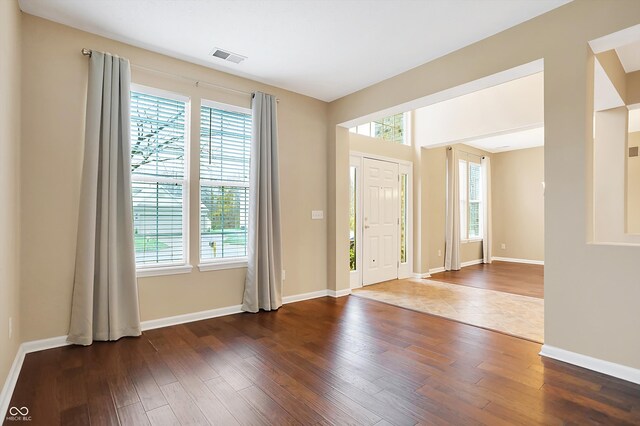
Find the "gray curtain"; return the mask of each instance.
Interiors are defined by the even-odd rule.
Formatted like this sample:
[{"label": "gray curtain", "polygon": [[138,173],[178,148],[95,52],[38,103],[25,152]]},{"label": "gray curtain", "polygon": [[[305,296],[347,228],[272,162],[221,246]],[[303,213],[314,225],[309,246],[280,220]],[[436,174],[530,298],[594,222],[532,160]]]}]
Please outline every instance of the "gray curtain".
[{"label": "gray curtain", "polygon": [[481,157],[482,173],[482,194],[484,198],[483,203],[483,239],[482,243],[483,249],[483,263],[492,263],[492,218],[491,195],[491,165],[490,158],[486,156]]},{"label": "gray curtain", "polygon": [[135,265],[130,172],[130,66],[128,60],[94,51],[90,57],[83,170],[80,203],[73,298],[68,342],[87,346],[95,340],[116,340],[124,336],[136,336],[141,335]]},{"label": "gray curtain", "polygon": [[461,266],[460,257],[460,188],[458,158],[456,151],[449,146],[446,151],[446,211],[445,234],[445,270],[460,270]]},{"label": "gray curtain", "polygon": [[251,156],[248,243],[248,266],[243,299],[242,311],[257,312],[261,309],[268,311],[278,309],[282,304],[282,270],[279,181],[276,106],[276,97],[256,91],[252,103],[252,141]]}]

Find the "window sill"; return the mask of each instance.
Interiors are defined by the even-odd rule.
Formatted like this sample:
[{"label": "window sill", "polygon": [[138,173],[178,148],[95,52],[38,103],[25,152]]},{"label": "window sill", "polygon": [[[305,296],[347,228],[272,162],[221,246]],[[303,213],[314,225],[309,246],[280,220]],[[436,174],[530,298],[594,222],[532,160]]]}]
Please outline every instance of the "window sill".
[{"label": "window sill", "polygon": [[199,264],[198,267],[201,272],[218,270],[233,269],[246,268],[248,265],[248,261],[245,259],[239,259],[241,260],[226,261],[212,262]]},{"label": "window sill", "polygon": [[187,265],[172,266],[168,266],[152,268],[136,269],[136,275],[138,278],[143,277],[147,277],[167,275],[186,274],[190,273],[193,269],[192,265],[187,264]]},{"label": "window sill", "polygon": [[467,243],[482,242],[483,240],[483,238],[475,238],[471,239],[464,239],[460,241],[463,244]]}]

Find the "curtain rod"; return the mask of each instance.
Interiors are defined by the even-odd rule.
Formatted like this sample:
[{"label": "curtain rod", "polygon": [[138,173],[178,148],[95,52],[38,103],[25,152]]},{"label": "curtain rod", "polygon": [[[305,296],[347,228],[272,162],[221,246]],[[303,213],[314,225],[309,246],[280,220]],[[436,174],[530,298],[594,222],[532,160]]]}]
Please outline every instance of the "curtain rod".
[{"label": "curtain rod", "polygon": [[[181,75],[142,66],[134,64],[131,64],[132,67],[143,70],[178,78],[189,81],[194,82],[196,87],[198,87],[201,85],[205,85],[210,86],[214,88],[236,93],[253,97],[254,93],[228,87],[195,79]],[[82,55],[86,56],[91,57],[92,53],[92,49],[83,48],[81,51]],[[279,103],[280,99],[277,97],[275,101]]]},{"label": "curtain rod", "polygon": [[[456,149],[457,151],[480,158],[484,158],[484,156],[469,152],[460,149]],[[448,150],[452,150],[453,148],[452,146],[448,146],[447,148]]]}]

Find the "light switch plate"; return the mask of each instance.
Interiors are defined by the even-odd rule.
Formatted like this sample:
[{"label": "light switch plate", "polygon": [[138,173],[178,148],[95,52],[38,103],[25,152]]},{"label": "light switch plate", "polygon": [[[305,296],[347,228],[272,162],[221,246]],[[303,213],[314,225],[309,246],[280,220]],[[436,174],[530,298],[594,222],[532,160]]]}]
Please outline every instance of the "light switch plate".
[{"label": "light switch plate", "polygon": [[311,217],[313,220],[317,220],[324,219],[324,212],[321,210],[313,210],[311,216]]}]

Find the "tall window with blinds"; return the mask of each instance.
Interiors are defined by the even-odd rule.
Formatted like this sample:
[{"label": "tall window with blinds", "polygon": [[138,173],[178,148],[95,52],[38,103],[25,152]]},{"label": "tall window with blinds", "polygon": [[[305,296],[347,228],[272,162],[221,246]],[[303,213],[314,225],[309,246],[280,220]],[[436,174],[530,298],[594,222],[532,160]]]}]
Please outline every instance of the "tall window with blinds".
[{"label": "tall window with blinds", "polygon": [[136,264],[138,268],[186,264],[186,229],[185,198],[187,193],[186,186],[186,168],[185,155],[186,151],[188,103],[186,98],[179,97],[159,96],[141,91],[132,91],[131,96],[131,158],[132,192]]},{"label": "tall window with blinds", "polygon": [[200,257],[202,262],[229,262],[246,260],[247,253],[250,155],[251,143],[251,114],[249,110],[223,105],[204,103],[201,108],[200,152]]},{"label": "tall window with blinds", "polygon": [[460,204],[460,232],[462,240],[482,239],[482,221],[481,217],[482,211],[482,166],[478,163],[459,159]]}]

